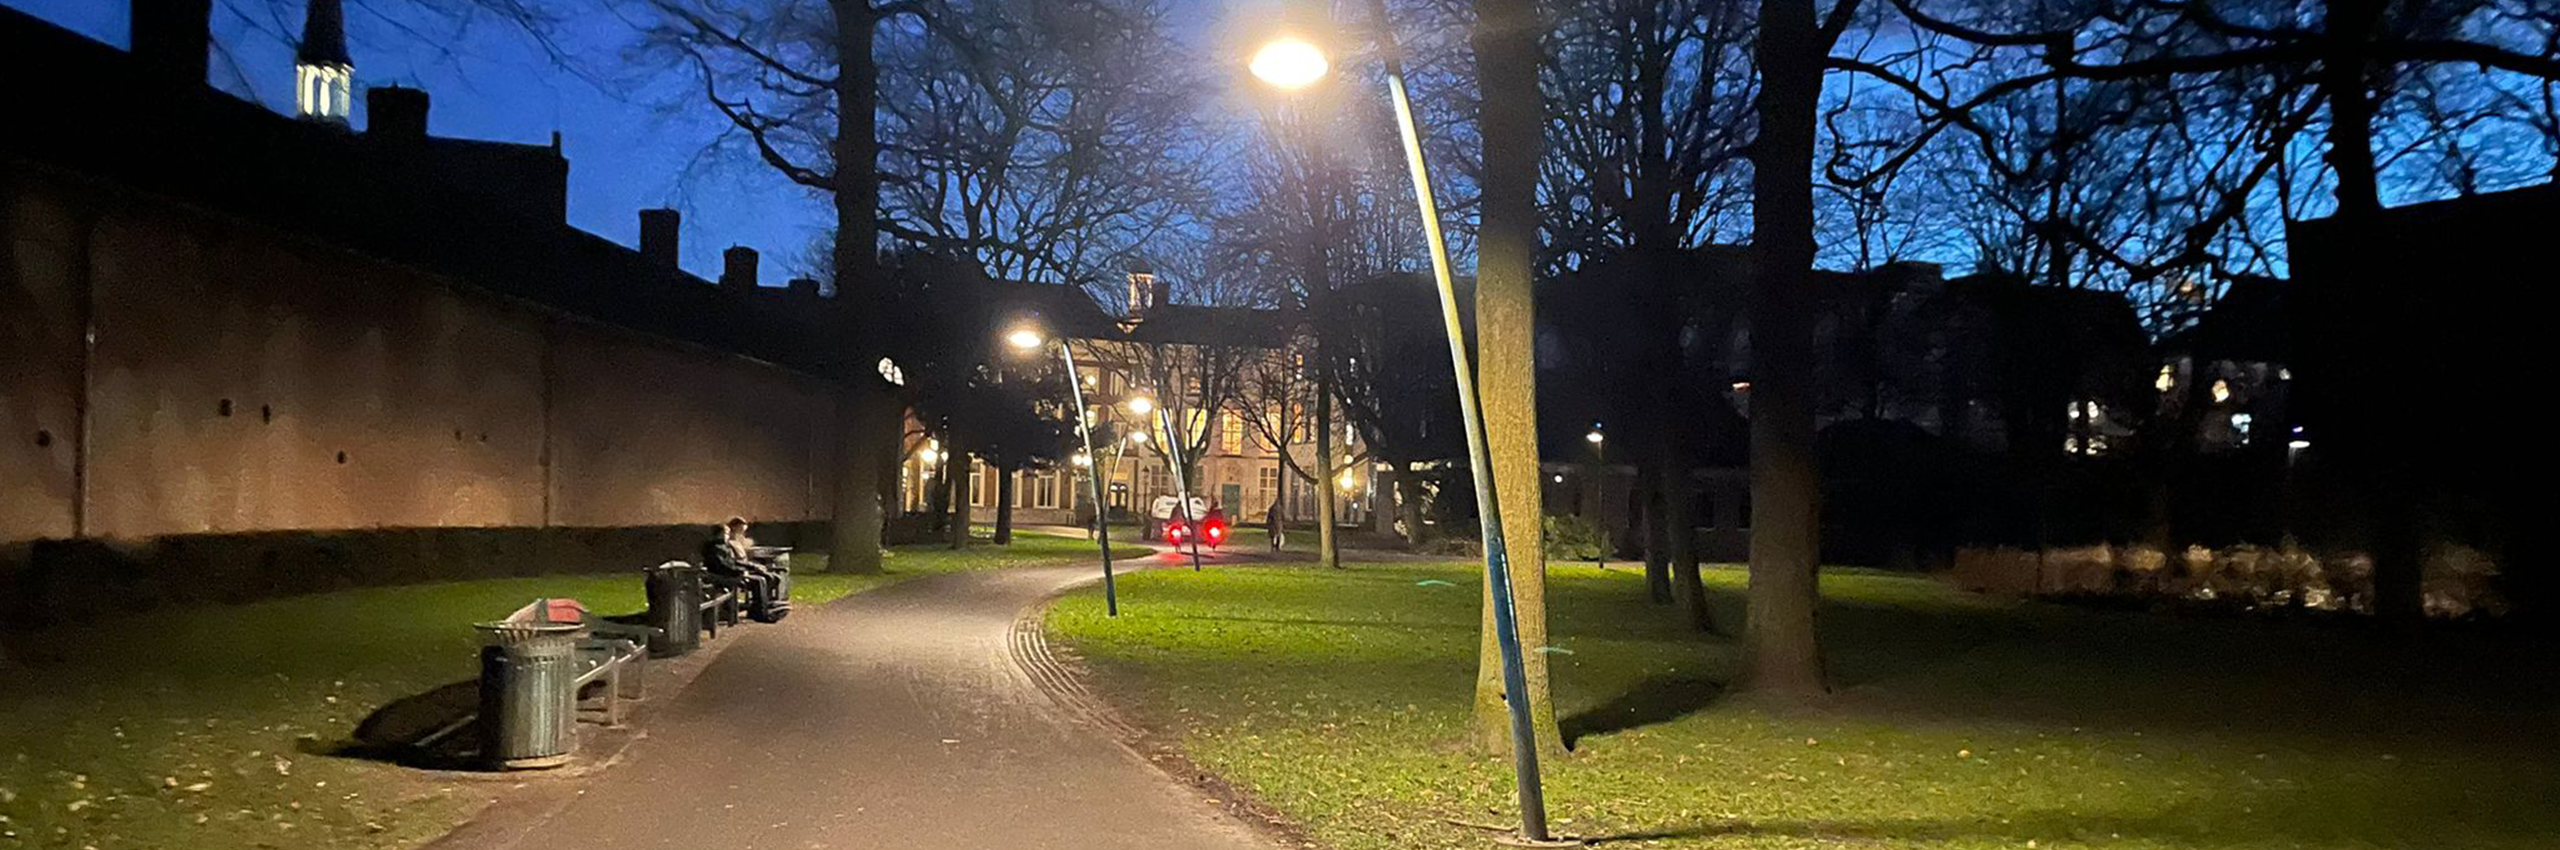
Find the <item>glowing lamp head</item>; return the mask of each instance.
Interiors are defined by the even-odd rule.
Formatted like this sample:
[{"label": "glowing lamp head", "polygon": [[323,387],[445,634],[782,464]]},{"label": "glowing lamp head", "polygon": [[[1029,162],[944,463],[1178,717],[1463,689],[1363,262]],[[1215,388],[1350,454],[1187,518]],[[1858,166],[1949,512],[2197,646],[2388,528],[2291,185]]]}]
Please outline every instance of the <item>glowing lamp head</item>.
[{"label": "glowing lamp head", "polygon": [[1046,342],[1045,336],[1033,328],[1027,326],[1014,329],[1006,335],[1006,342],[1014,348],[1027,351],[1038,348]]},{"label": "glowing lamp head", "polygon": [[1293,37],[1285,37],[1273,41],[1260,48],[1251,59],[1248,67],[1252,74],[1266,83],[1284,90],[1302,89],[1322,79],[1329,71],[1329,64],[1321,49],[1306,40]]},{"label": "glowing lamp head", "polygon": [[1587,433],[1585,436],[1586,441],[1592,444],[1597,445],[1604,443],[1606,438],[1604,434],[1599,430],[1595,428]]},{"label": "glowing lamp head", "polygon": [[1144,445],[1150,441],[1150,437],[1148,433],[1143,431],[1136,431],[1129,434],[1128,439],[1135,444]]},{"label": "glowing lamp head", "polygon": [[1127,408],[1135,415],[1144,416],[1153,412],[1154,406],[1151,398],[1143,395],[1131,397],[1126,403]]}]

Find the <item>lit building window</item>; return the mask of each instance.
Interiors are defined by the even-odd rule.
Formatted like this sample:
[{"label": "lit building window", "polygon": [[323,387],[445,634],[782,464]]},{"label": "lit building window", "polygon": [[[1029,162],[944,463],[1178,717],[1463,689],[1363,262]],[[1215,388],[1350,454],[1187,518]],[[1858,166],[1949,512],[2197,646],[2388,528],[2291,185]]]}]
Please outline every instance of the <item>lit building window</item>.
[{"label": "lit building window", "polygon": [[2232,396],[2232,390],[2227,380],[2217,379],[2211,387],[2210,391],[2212,399],[2215,403],[2224,403],[2229,401]]},{"label": "lit building window", "polygon": [[2176,386],[2175,367],[2171,364],[2164,364],[2160,370],[2154,384],[2157,391],[2164,393],[2170,392]]},{"label": "lit building window", "polygon": [[297,113],[300,117],[344,124],[347,120],[351,106],[352,68],[331,64],[301,64],[296,66],[297,95],[296,99]]}]

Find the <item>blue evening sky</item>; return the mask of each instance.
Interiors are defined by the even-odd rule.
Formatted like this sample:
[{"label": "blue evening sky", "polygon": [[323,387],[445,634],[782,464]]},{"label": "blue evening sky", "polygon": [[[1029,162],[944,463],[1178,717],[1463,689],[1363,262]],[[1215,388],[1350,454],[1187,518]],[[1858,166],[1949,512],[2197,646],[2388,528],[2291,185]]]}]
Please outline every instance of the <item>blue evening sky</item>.
[{"label": "blue evening sky", "polygon": [[[686,91],[609,79],[594,82],[560,67],[522,33],[490,20],[458,28],[443,20],[389,21],[373,10],[409,4],[347,3],[349,47],[356,64],[357,88],[394,84],[423,88],[432,94],[431,132],[440,136],[543,144],[558,130],[570,165],[569,220],[573,225],[629,245],[637,243],[637,209],[670,205],[684,210],[682,266],[705,277],[716,277],[722,248],[740,243],[764,252],[763,282],[776,286],[805,267],[810,246],[824,234],[828,205],[755,163],[703,153],[722,128],[717,116],[684,99]],[[218,49],[210,74],[214,85],[282,111],[291,110],[292,38],[301,26],[301,3],[263,0],[216,0],[213,22]],[[128,42],[128,0],[0,0],[5,4],[118,47]],[[559,36],[564,48],[594,65],[609,66],[625,34],[615,20],[577,21]],[[359,94],[355,122],[366,121]]]}]

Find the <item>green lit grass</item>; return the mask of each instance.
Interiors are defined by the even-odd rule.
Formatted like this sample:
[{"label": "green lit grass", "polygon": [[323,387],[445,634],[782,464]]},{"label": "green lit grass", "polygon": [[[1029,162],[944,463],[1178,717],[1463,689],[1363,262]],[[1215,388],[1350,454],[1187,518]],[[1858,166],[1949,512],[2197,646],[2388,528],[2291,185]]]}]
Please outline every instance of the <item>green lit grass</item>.
[{"label": "green lit grass", "polygon": [[[1990,600],[1949,591],[1929,580],[1845,571],[1825,575],[1825,632],[1836,696],[1821,708],[1783,708],[1717,697],[1739,654],[1734,641],[1690,635],[1647,601],[1633,572],[1558,565],[1551,589],[1556,702],[1577,750],[1548,763],[1550,812],[1560,830],[1620,847],[2526,848],[2560,843],[2560,729],[2550,648],[2468,634],[2394,640],[2358,628],[2230,621],[2200,622]],[[1298,820],[1320,841],[1341,849],[1487,847],[1486,833],[1447,822],[1510,823],[1508,760],[1458,750],[1473,675],[1480,587],[1469,565],[1364,565],[1345,572],[1278,568],[1136,574],[1122,580],[1122,617],[1106,621],[1090,592],[1060,601],[1049,624],[1152,729],[1168,730],[1191,757]],[[1710,572],[1722,622],[1739,624],[1741,574]]]},{"label": "green lit grass", "polygon": [[[538,596],[575,597],[601,613],[645,608],[637,574],[542,577],[352,590],[243,605],[172,609],[44,634],[31,641],[27,668],[0,671],[0,848],[272,848],[363,850],[412,847],[451,828],[484,802],[494,786],[444,781],[429,773],[325,754],[377,706],[474,675],[475,621],[493,619]],[[1095,546],[1081,539],[1024,534],[1012,546],[894,548],[882,576],[827,574],[823,554],[795,557],[795,602],[805,607],[921,575],[1093,558]]]}]

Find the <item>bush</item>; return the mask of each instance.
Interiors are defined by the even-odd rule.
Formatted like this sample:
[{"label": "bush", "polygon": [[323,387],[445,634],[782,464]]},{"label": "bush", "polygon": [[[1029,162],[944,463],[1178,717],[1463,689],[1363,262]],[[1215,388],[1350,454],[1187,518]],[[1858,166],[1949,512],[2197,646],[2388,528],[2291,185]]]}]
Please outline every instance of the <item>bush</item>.
[{"label": "bush", "polygon": [[[2147,546],[2101,544],[2050,549],[2042,553],[2008,548],[1959,550],[1951,577],[1961,586],[1974,590],[2074,598],[2178,599],[2215,606],[2257,610],[2303,609],[2371,613],[2373,567],[2369,557],[2359,552],[2316,553],[2289,541],[2277,546],[2237,545],[2218,549],[2191,545],[2172,555]],[[2425,611],[2434,617],[2499,616],[2510,607],[2498,589],[2499,567],[2486,553],[2462,545],[2431,546],[2422,574]]]},{"label": "bush", "polygon": [[1602,555],[1607,544],[1607,532],[1595,519],[1579,516],[1546,516],[1543,523],[1545,557],[1550,560],[1594,560]]}]

